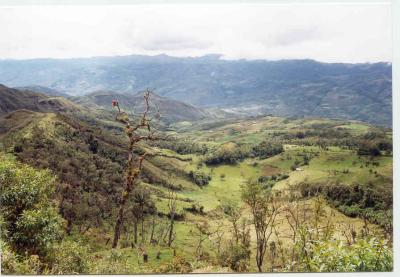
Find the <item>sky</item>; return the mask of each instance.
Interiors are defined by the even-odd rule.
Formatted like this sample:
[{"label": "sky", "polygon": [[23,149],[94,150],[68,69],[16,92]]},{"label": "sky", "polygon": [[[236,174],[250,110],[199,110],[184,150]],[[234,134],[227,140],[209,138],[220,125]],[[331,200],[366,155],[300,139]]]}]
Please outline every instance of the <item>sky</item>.
[{"label": "sky", "polygon": [[140,54],[147,55],[167,54],[173,56],[200,56],[208,54],[221,54],[223,59],[265,59],[269,60],[290,59],[312,59],[325,62],[392,62],[392,12],[390,3],[382,3],[326,4],[310,3],[308,4],[245,4],[171,5],[89,6],[20,6],[0,7],[0,59],[65,58]]}]

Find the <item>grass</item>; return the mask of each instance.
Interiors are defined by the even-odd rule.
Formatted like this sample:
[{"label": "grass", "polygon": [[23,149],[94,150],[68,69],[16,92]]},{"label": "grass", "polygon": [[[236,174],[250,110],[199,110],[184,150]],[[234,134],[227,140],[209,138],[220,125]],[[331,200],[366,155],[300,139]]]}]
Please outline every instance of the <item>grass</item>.
[{"label": "grass", "polygon": [[[201,205],[205,207],[205,211],[209,211],[217,208],[223,201],[230,200],[240,202],[240,194],[241,196],[240,185],[248,179],[259,175],[260,171],[259,167],[254,167],[250,164],[250,160],[246,160],[236,165],[223,165],[210,168],[212,179],[208,185],[193,191],[183,192],[182,194],[193,200]],[[225,177],[221,178],[224,173]]]},{"label": "grass", "polygon": [[[352,183],[357,182],[363,184],[371,182],[377,185],[392,183],[392,156],[379,156],[372,160],[360,157],[353,151],[337,147],[320,148],[315,146],[302,146],[291,144],[285,144],[283,153],[267,159],[249,158],[234,165],[223,164],[216,166],[199,165],[203,157],[195,154],[180,155],[171,150],[154,148],[148,149],[153,154],[147,168],[155,175],[181,188],[175,192],[178,198],[176,211],[185,215],[185,221],[177,221],[175,225],[176,239],[173,244],[178,254],[195,263],[195,252],[198,241],[196,224],[206,221],[214,232],[220,223],[225,239],[229,238],[230,226],[218,209],[222,202],[230,200],[245,206],[241,200],[241,185],[249,179],[286,173],[290,177],[274,184],[274,190],[286,190],[289,186],[304,182],[328,184],[334,182]],[[195,124],[185,122],[176,125],[178,134],[217,149],[221,147],[231,147],[235,143],[256,144],[271,136],[275,132],[295,133],[306,130],[317,124],[323,124],[338,128],[346,128],[354,134],[361,134],[368,131],[371,127],[362,123],[314,119],[302,119],[290,120],[274,117],[267,117],[257,119],[243,120],[233,123],[217,124],[215,128],[202,130]],[[85,235],[93,246],[93,273],[111,274],[152,273],[164,263],[172,261],[173,249],[163,246],[145,244],[146,251],[149,256],[149,262],[144,264],[138,250],[129,247],[113,250],[105,246],[105,242],[112,234],[112,221],[105,235],[96,229],[90,230]],[[321,223],[331,220],[336,227],[344,228],[348,225],[352,225],[358,230],[362,229],[363,221],[358,218],[350,218],[324,203],[324,209],[327,216],[321,219]],[[168,214],[168,189],[158,184],[145,184],[152,192],[152,199],[160,213]],[[186,174],[198,170],[211,174],[210,184],[200,187],[194,184]],[[51,135],[53,128],[54,115],[50,114],[39,118],[41,126]],[[285,235],[290,232],[290,228],[283,215],[278,218],[279,223],[278,232]],[[293,172],[291,168],[296,160],[302,161],[305,154],[312,157],[308,165],[297,165],[301,170]],[[194,204],[204,207],[205,214],[196,214],[188,212],[185,208],[189,208]],[[216,245],[209,240],[204,243],[204,248],[215,256]],[[252,229],[252,255],[255,255],[255,235]],[[304,205],[312,206],[315,199],[303,200]],[[254,256],[251,260],[251,271],[256,271]],[[344,238],[339,228],[334,235],[342,239]],[[252,219],[246,208],[243,215],[248,219]],[[25,131],[29,133],[30,125],[23,121],[26,126]],[[380,228],[372,226],[378,233]],[[264,269],[268,271],[268,260]],[[276,241],[277,237],[273,235],[271,239]],[[155,258],[160,251],[160,259]],[[207,272],[218,270],[213,268]]]}]

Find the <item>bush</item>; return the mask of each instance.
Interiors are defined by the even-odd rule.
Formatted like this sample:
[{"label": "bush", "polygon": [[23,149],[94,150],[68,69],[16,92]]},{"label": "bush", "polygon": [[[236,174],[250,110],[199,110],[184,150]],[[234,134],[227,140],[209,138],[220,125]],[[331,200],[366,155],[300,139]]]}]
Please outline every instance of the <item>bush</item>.
[{"label": "bush", "polygon": [[38,256],[36,255],[25,256],[21,256],[12,251],[8,245],[4,242],[0,240],[1,254],[1,274],[22,274],[37,275],[42,273],[42,269],[43,265],[40,261]]},{"label": "bush", "polygon": [[218,257],[219,264],[224,267],[228,267],[237,272],[244,272],[248,270],[250,263],[250,253],[251,253],[249,249],[239,245],[230,244],[228,247],[222,250]]},{"label": "bush", "polygon": [[359,239],[353,244],[349,246],[338,240],[333,240],[310,242],[305,246],[299,246],[300,264],[300,271],[315,272],[345,272],[368,271],[393,271],[393,253],[389,246],[387,241],[375,238],[370,238],[368,239]]},{"label": "bush", "polygon": [[229,164],[235,164],[239,161],[249,156],[249,152],[243,149],[237,145],[233,143],[229,143],[227,144],[222,146],[211,154],[207,155],[204,161],[207,165]]},{"label": "bush", "polygon": [[263,141],[258,145],[254,147],[253,148],[253,155],[259,157],[263,159],[271,157],[279,154],[283,152],[284,150],[283,145],[280,143],[265,141]]},{"label": "bush", "polygon": [[368,143],[364,142],[358,147],[357,154],[361,156],[364,155],[373,156],[373,157],[381,155],[381,154],[380,150],[376,144]]},{"label": "bush", "polygon": [[172,262],[166,262],[160,265],[160,266],[156,271],[159,273],[188,273],[192,271],[192,269],[191,264],[183,257],[178,255],[173,258]]},{"label": "bush", "polygon": [[211,175],[208,174],[202,171],[190,171],[189,174],[189,176],[197,185],[202,186],[207,185],[211,179]]},{"label": "bush", "polygon": [[192,213],[197,214],[204,214],[204,206],[201,205],[201,206],[197,204],[192,204],[191,207],[185,207],[184,210],[185,210]]},{"label": "bush", "polygon": [[54,250],[51,256],[48,257],[52,264],[51,274],[79,274],[88,273],[88,251],[87,247],[83,246],[81,243],[69,240],[65,240],[60,243],[54,245]]},{"label": "bush", "polygon": [[54,177],[47,171],[43,170],[39,171],[25,165],[21,165],[9,157],[3,158],[0,155],[0,182],[2,185],[1,204],[1,211],[4,221],[2,225],[3,233],[4,238],[13,250],[22,255],[38,255],[42,257],[50,250],[51,246],[61,235],[61,228],[62,220],[51,198],[54,191]]}]

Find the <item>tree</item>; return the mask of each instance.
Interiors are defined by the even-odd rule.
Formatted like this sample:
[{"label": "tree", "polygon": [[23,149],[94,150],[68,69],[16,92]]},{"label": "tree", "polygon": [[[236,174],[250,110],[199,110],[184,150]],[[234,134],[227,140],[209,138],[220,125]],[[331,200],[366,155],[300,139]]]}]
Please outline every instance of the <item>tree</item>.
[{"label": "tree", "polygon": [[154,214],[156,213],[156,209],[155,205],[151,199],[149,190],[140,185],[134,189],[132,197],[132,202],[131,211],[133,216],[134,222],[134,239],[135,245],[137,242],[138,224],[140,221],[141,231],[141,243],[145,242],[145,219],[147,215]]},{"label": "tree", "polygon": [[240,236],[239,219],[241,218],[242,210],[238,205],[236,202],[231,201],[227,200],[222,203],[222,208],[225,215],[227,215],[228,219],[232,226],[233,236],[235,241],[235,245],[239,243]]},{"label": "tree", "polygon": [[[128,159],[125,171],[126,173],[126,180],[123,192],[119,202],[119,208],[117,218],[115,225],[114,236],[112,246],[112,248],[116,248],[119,240],[121,231],[124,221],[124,216],[125,206],[130,196],[131,191],[133,190],[138,180],[142,168],[146,153],[136,155],[134,152],[137,148],[139,142],[144,141],[153,141],[157,139],[155,132],[151,130],[151,119],[148,119],[150,91],[146,90],[144,94],[145,109],[138,122],[131,125],[128,115],[120,109],[118,101],[113,100],[111,104],[119,110],[115,120],[125,125],[125,132],[127,135],[129,140],[128,155]],[[141,131],[148,133],[144,135]]]},{"label": "tree", "polygon": [[173,238],[174,232],[174,225],[175,217],[177,206],[177,195],[174,191],[170,190],[168,193],[168,208],[170,219],[169,229],[168,240],[168,247],[171,247],[174,237]]},{"label": "tree", "polygon": [[[230,240],[224,246],[221,251],[220,246],[217,248],[218,252],[217,252],[220,265],[225,267],[229,267],[233,270],[239,272],[243,272],[247,270],[249,266],[250,262],[250,253],[251,255],[250,246],[250,230],[249,225],[245,219],[240,220],[242,215],[243,209],[239,207],[237,203],[233,201],[227,201],[223,202],[221,206],[225,215],[232,226],[231,231],[232,236]],[[217,228],[217,236],[219,230]]]},{"label": "tree", "polygon": [[367,141],[363,141],[359,146],[357,150],[357,153],[359,156],[366,155],[374,157],[382,155],[381,154],[379,147],[375,144],[371,142]]},{"label": "tree", "polygon": [[48,170],[36,170],[29,166],[19,164],[9,157],[3,160],[0,156],[0,180],[2,192],[1,193],[1,213],[3,218],[2,235],[9,244],[13,250],[22,255],[38,255],[43,258],[50,250],[53,243],[62,237],[62,219],[57,212],[57,208],[51,197],[54,194],[55,180]]},{"label": "tree", "polygon": [[242,187],[242,199],[250,208],[252,216],[252,219],[256,234],[256,241],[257,245],[256,250],[256,262],[259,272],[262,272],[262,267],[270,236],[272,235],[276,217],[280,211],[279,207],[279,203],[272,193],[270,189],[265,189],[261,184],[254,180],[248,180]]}]

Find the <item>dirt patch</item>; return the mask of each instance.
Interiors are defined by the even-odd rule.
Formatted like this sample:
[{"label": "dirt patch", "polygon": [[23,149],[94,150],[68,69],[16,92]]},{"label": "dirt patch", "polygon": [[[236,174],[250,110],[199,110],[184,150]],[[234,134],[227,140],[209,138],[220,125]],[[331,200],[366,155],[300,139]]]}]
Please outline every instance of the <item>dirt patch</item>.
[{"label": "dirt patch", "polygon": [[278,168],[270,165],[265,165],[262,170],[263,175],[265,176],[269,176],[276,175],[280,173],[281,173],[281,169]]}]

